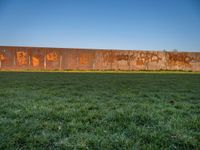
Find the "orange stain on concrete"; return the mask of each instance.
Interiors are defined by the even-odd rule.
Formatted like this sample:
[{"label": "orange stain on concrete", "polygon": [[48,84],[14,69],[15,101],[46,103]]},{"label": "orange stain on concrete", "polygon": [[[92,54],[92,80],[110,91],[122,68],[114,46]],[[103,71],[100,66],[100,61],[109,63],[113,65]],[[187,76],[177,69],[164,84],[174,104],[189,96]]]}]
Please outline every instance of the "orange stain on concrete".
[{"label": "orange stain on concrete", "polygon": [[0,54],[0,61],[4,61],[6,59],[4,55],[2,54]]},{"label": "orange stain on concrete", "polygon": [[89,63],[89,59],[87,55],[85,54],[81,54],[79,60],[80,58],[80,63],[81,65],[85,65]]},{"label": "orange stain on concrete", "polygon": [[17,61],[19,65],[23,65],[27,64],[27,53],[23,51],[18,51],[17,53],[16,51]]},{"label": "orange stain on concrete", "polygon": [[130,57],[130,56],[126,54],[127,55],[124,54],[120,54],[122,55],[117,55],[116,57],[117,61],[119,61],[123,60],[128,61]]},{"label": "orange stain on concrete", "polygon": [[172,66],[182,66],[183,67],[184,66],[191,67],[191,66],[190,62],[194,59],[192,57],[185,55],[187,54],[181,53],[175,54],[169,53],[168,57],[169,61],[169,65]]},{"label": "orange stain on concrete", "polygon": [[150,62],[155,62],[157,63],[162,59],[159,57],[158,56],[156,53],[146,52],[140,52],[139,57],[137,57],[136,64],[138,65],[142,65],[146,64]]},{"label": "orange stain on concrete", "polygon": [[48,53],[46,56],[47,60],[50,61],[57,61],[58,60],[58,56],[56,52],[50,52],[52,53]]},{"label": "orange stain on concrete", "polygon": [[33,67],[35,67],[39,66],[40,62],[40,61],[37,57],[33,56],[32,59],[32,63]]}]

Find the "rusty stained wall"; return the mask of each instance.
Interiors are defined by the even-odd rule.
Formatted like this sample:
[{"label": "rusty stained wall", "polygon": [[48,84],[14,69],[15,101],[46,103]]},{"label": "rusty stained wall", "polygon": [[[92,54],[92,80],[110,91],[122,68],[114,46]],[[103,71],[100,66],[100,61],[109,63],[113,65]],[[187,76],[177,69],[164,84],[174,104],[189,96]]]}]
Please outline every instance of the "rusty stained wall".
[{"label": "rusty stained wall", "polygon": [[84,49],[55,48],[26,47],[18,47],[0,46],[0,69],[7,70],[18,70],[22,69],[43,70],[117,70],[127,70],[125,71],[134,70],[175,70],[196,71],[200,71],[200,52],[169,52],[147,51],[142,51],[120,50],[106,50]]}]

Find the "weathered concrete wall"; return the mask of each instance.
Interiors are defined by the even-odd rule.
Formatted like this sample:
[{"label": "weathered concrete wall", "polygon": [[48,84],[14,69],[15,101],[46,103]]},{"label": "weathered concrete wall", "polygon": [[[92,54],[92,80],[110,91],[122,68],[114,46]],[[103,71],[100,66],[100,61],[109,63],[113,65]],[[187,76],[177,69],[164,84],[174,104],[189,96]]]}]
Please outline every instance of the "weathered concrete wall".
[{"label": "weathered concrete wall", "polygon": [[200,71],[200,52],[169,52],[147,51],[119,50],[106,50],[84,49],[79,49],[57,48],[51,48],[29,47],[18,47],[0,46],[0,69],[7,70],[23,69],[44,70],[124,70],[128,71],[129,70],[175,70],[196,71]]}]

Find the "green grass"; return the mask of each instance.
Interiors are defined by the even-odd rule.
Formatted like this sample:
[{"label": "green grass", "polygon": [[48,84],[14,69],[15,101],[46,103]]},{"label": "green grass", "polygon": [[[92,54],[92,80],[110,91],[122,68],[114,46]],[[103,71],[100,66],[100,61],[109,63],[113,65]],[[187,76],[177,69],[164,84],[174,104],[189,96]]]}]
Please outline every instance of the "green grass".
[{"label": "green grass", "polygon": [[152,74],[144,73],[81,73],[64,73],[58,72],[54,73],[36,72],[0,72],[0,149],[200,149],[200,74],[168,73],[150,73]]}]

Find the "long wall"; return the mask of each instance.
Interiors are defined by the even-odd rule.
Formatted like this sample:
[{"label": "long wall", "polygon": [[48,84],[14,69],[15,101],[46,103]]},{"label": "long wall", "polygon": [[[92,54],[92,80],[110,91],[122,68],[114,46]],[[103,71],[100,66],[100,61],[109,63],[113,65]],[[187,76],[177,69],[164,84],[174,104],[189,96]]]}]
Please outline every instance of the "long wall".
[{"label": "long wall", "polygon": [[172,52],[150,51],[121,50],[111,50],[89,49],[81,49],[59,48],[52,48],[30,47],[18,47],[4,46],[0,46],[0,70],[18,70],[22,69],[43,70],[117,70],[124,70],[128,71],[135,70],[173,70],[196,71],[200,71],[200,52]]}]

